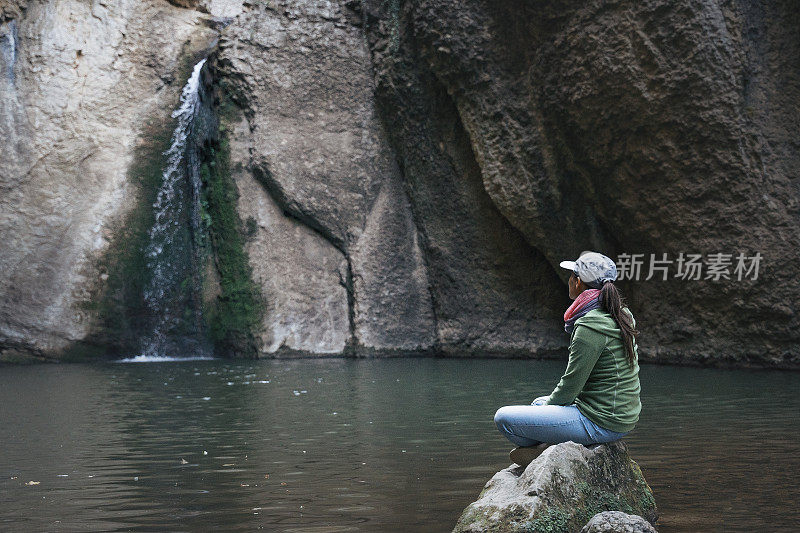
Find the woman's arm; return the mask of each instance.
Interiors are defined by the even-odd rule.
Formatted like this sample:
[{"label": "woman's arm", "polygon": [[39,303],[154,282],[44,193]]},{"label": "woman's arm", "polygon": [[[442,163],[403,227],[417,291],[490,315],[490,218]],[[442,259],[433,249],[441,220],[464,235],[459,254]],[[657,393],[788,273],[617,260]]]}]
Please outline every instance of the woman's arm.
[{"label": "woman's arm", "polygon": [[577,325],[569,346],[569,358],[566,370],[547,402],[548,405],[567,405],[572,404],[581,391],[601,353],[605,342],[599,343],[596,335],[602,335],[584,326]]}]

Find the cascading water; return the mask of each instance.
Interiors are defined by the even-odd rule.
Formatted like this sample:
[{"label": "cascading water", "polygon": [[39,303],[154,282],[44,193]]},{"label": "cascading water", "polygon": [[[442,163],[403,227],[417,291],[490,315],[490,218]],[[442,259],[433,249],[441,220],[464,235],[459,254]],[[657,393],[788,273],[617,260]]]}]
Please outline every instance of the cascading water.
[{"label": "cascading water", "polygon": [[17,24],[15,20],[11,20],[4,24],[0,24],[0,63],[4,68],[4,75],[9,82],[14,83],[14,68],[16,60],[17,40]]},{"label": "cascading water", "polygon": [[149,234],[149,242],[145,250],[150,279],[143,296],[149,313],[149,334],[145,335],[141,348],[144,358],[160,358],[169,357],[182,358],[210,355],[202,312],[203,251],[201,243],[204,237],[200,221],[201,181],[199,168],[203,121],[199,119],[203,112],[202,103],[201,70],[207,60],[203,59],[195,65],[192,73],[182,91],[179,107],[171,114],[177,121],[170,147],[164,154],[167,158],[156,200],[153,204],[155,219]]}]

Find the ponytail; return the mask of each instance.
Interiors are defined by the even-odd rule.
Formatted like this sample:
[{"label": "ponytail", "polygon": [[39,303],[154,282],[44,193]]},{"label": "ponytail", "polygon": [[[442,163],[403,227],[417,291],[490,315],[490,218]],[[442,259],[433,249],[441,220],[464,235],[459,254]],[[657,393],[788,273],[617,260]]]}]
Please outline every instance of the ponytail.
[{"label": "ponytail", "polygon": [[600,296],[600,302],[603,309],[611,315],[620,328],[628,362],[633,367],[636,357],[634,348],[635,336],[640,333],[634,327],[631,315],[622,311],[625,306],[624,301],[619,291],[613,283],[609,281],[602,285]]}]

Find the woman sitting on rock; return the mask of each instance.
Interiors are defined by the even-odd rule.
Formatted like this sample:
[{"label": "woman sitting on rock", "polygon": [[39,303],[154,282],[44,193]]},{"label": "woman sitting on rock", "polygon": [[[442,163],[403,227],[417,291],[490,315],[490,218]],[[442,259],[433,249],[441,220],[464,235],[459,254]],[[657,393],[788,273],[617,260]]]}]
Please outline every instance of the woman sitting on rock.
[{"label": "woman sitting on rock", "polygon": [[497,411],[494,420],[501,433],[518,447],[511,451],[510,458],[515,463],[525,467],[549,445],[569,441],[586,445],[614,441],[633,430],[641,410],[635,323],[632,313],[624,304],[620,294],[613,282],[617,276],[616,264],[605,255],[584,251],[576,261],[562,261],[559,266],[573,271],[568,282],[570,298],[575,300],[564,315],[566,333],[570,333],[569,358],[565,373],[551,395],[536,398],[531,405],[504,406]]}]

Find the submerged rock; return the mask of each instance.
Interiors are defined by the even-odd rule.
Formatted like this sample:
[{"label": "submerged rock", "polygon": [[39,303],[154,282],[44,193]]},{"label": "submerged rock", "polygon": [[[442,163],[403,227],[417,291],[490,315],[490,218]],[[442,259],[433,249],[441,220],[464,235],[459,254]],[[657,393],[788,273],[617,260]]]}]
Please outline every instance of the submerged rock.
[{"label": "submerged rock", "polygon": [[638,465],[629,457],[626,446],[621,440],[612,443],[588,447],[572,442],[558,444],[547,449],[526,468],[513,465],[495,474],[486,485],[479,498],[464,510],[453,533],[490,531],[500,533],[525,532],[577,532],[598,512],[614,510],[641,516],[653,524],[658,516],[653,495]]},{"label": "submerged rock", "polygon": [[655,528],[641,516],[633,515],[618,511],[605,511],[596,515],[582,528],[580,533],[656,533]]}]

